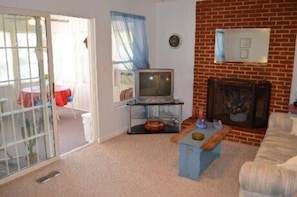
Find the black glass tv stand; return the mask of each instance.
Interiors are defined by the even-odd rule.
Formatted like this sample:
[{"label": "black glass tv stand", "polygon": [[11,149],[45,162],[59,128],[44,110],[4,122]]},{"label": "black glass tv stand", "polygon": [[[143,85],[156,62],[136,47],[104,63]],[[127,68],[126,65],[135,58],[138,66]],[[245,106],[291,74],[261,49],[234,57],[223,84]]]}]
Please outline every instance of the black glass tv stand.
[{"label": "black glass tv stand", "polygon": [[[182,108],[183,102],[179,100],[175,100],[170,103],[136,103],[134,100],[127,103],[128,107],[128,129],[127,134],[148,134],[171,133],[177,133],[181,131],[182,119]],[[156,129],[148,129],[148,124],[155,122],[159,122],[162,126]]]}]

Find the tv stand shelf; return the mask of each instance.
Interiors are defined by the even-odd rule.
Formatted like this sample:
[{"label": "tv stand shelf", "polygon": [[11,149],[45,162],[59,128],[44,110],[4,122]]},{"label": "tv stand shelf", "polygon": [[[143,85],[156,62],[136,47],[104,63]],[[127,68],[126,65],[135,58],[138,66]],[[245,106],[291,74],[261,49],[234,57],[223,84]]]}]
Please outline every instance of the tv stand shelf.
[{"label": "tv stand shelf", "polygon": [[[136,103],[134,100],[127,103],[128,107],[128,122],[129,120],[128,127],[129,127],[127,133],[130,134],[149,134],[170,133],[177,133],[181,130],[182,118],[182,106],[184,102],[177,100],[171,103]],[[164,129],[156,131],[150,131],[145,129],[145,123],[148,121],[161,121],[164,125]]]}]

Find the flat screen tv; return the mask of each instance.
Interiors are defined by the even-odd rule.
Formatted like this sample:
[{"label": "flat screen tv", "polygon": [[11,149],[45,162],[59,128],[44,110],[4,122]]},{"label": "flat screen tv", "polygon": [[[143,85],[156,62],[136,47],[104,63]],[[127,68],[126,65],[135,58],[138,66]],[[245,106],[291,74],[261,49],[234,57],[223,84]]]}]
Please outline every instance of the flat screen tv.
[{"label": "flat screen tv", "polygon": [[154,68],[156,69],[146,69],[138,70],[136,71],[135,80],[135,92],[136,102],[139,103],[170,103],[174,101],[174,70],[172,69],[158,69]]}]

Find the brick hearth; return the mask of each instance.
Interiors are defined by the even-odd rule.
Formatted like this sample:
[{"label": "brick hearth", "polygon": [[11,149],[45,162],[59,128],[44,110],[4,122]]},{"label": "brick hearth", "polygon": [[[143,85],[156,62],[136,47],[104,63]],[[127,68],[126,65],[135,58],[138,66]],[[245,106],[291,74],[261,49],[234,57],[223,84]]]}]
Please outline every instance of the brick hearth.
[{"label": "brick hearth", "polygon": [[[231,126],[232,130],[226,135],[224,139],[230,141],[247,144],[255,146],[259,146],[265,134],[266,128],[249,129],[245,128],[238,127],[234,126]],[[182,127],[185,128],[190,125],[196,122],[197,120],[198,119],[194,118],[191,117],[183,121]]]}]

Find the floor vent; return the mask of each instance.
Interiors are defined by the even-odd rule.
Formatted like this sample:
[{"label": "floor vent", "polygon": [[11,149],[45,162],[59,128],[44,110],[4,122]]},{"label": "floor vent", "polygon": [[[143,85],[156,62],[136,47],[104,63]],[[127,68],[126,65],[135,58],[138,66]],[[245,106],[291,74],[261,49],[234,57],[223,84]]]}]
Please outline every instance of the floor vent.
[{"label": "floor vent", "polygon": [[62,173],[59,171],[55,171],[51,172],[47,175],[40,178],[36,180],[38,183],[43,183],[49,181],[50,179],[60,175]]}]

